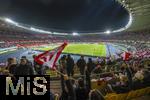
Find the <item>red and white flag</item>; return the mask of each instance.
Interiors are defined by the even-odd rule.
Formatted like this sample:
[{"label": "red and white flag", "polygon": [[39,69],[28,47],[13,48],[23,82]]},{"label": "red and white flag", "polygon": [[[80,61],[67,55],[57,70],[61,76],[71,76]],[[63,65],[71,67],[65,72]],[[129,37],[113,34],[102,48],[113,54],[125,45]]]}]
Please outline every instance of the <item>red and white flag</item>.
[{"label": "red and white flag", "polygon": [[122,59],[126,61],[129,60],[131,57],[131,53],[127,52],[124,52],[121,56],[124,58]]},{"label": "red and white flag", "polygon": [[43,53],[38,55],[38,56],[35,57],[35,61],[39,64],[46,66],[48,66],[50,68],[54,69],[55,68],[55,64],[63,50],[67,45],[67,44],[65,41],[62,45],[52,50],[49,50]]}]

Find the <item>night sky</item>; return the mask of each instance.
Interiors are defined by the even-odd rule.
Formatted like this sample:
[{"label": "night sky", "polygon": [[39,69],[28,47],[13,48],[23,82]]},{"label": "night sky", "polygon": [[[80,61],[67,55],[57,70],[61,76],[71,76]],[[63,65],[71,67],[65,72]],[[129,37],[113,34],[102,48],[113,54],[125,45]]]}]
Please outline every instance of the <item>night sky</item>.
[{"label": "night sky", "polygon": [[107,29],[112,30],[114,30],[122,27],[126,25],[129,19],[129,15],[127,11],[119,4],[113,0],[0,0],[0,16],[4,16],[10,18],[15,21],[21,23],[34,26],[41,27],[41,28],[53,31],[60,32],[71,32],[69,33],[76,32],[81,32],[85,33],[98,32],[106,31]]}]

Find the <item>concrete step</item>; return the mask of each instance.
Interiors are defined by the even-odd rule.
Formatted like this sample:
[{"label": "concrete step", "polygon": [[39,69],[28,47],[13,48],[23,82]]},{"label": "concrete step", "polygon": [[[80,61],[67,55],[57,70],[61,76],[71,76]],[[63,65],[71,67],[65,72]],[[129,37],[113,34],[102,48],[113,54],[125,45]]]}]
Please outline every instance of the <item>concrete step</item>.
[{"label": "concrete step", "polygon": [[50,89],[52,93],[56,93],[61,94],[61,81],[60,80],[56,80],[54,81],[50,81]]}]

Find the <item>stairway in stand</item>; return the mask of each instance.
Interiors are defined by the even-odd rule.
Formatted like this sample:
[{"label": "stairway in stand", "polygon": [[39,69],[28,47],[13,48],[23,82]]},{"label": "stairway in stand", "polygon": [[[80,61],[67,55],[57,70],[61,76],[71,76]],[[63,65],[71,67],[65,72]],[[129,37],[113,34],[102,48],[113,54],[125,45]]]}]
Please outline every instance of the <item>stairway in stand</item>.
[{"label": "stairway in stand", "polygon": [[61,94],[61,83],[60,79],[58,80],[51,80],[50,83],[50,89],[52,93],[56,93]]}]

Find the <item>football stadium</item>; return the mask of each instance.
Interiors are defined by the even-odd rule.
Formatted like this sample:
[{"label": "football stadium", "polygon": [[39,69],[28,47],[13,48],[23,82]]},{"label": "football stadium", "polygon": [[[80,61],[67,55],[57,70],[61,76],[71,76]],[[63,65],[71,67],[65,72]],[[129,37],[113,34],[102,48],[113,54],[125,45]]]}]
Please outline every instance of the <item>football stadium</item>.
[{"label": "football stadium", "polygon": [[1,0],[0,3],[0,100],[8,100],[12,99],[19,100],[23,98],[29,100],[39,99],[52,100],[150,100],[150,0]]}]

